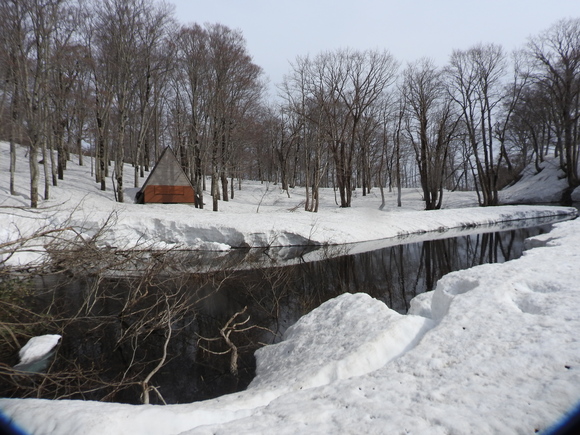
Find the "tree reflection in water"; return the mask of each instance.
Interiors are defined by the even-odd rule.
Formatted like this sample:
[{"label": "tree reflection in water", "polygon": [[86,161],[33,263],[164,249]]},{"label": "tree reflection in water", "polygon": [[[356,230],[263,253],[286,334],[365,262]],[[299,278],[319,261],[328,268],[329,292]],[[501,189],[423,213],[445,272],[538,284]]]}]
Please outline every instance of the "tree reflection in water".
[{"label": "tree reflection in water", "polygon": [[[296,289],[302,295],[313,293],[311,287],[318,287],[321,291],[328,290],[328,299],[344,292],[365,292],[378,299],[382,300],[391,308],[401,313],[406,313],[412,298],[419,294],[433,289],[440,278],[449,272],[469,268],[480,264],[503,262],[521,256],[525,238],[548,231],[550,226],[539,227],[501,232],[491,232],[459,237],[406,244],[302,266],[306,270],[300,273],[306,281],[303,289]],[[324,301],[325,297],[320,297],[313,303],[318,304]]]}]

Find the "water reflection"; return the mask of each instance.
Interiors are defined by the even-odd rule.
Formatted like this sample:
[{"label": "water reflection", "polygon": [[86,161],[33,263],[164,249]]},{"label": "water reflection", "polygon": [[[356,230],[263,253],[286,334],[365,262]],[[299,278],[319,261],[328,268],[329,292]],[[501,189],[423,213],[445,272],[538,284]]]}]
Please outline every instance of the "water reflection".
[{"label": "water reflection", "polygon": [[432,241],[479,234],[505,232],[513,229],[530,228],[569,220],[573,216],[567,215],[559,215],[528,219],[511,220],[495,224],[483,225],[471,225],[449,229],[443,228],[439,231],[403,234],[396,237],[342,245],[324,245],[288,246],[261,248],[238,248],[220,252],[210,251],[171,251],[172,262],[177,263],[181,269],[187,269],[194,273],[208,273],[224,270],[237,270],[289,266],[312,262],[322,261],[337,257],[378,251],[384,248],[395,247],[400,245]]},{"label": "water reflection", "polygon": [[410,300],[417,294],[434,289],[438,279],[452,271],[469,268],[480,264],[503,262],[520,256],[524,248],[523,240],[528,237],[549,231],[551,225],[500,232],[493,232],[436,240],[429,240],[419,243],[412,243],[384,248],[379,250],[334,258],[318,262],[302,264],[293,268],[295,291],[292,292],[293,297],[303,300],[292,304],[313,308],[328,299],[344,292],[365,292],[378,299],[382,300],[391,308],[401,313],[405,313],[409,307]]}]

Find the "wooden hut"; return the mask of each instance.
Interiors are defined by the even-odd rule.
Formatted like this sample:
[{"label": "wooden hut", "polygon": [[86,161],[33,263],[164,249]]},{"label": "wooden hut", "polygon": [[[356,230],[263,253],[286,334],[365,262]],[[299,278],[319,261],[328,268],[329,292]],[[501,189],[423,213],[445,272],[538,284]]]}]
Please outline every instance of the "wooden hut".
[{"label": "wooden hut", "polygon": [[178,161],[175,155],[168,146],[162,153],[157,163],[151,171],[148,177],[136,196],[136,201],[143,204],[150,203],[194,203],[195,194],[193,186]]}]

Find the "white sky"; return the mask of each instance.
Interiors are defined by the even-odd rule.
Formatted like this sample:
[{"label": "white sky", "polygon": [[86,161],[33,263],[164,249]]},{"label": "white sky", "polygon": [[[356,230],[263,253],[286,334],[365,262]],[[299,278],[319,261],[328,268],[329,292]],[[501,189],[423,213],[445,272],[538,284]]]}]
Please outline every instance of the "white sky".
[{"label": "white sky", "polygon": [[502,44],[506,50],[522,47],[530,35],[535,35],[560,19],[568,17],[580,17],[580,0],[338,0],[166,0],[176,6],[176,15],[182,23],[220,23],[235,29],[241,29],[247,42],[248,49],[256,64],[260,65],[273,84],[280,83],[289,69],[289,61],[294,61],[297,55],[316,54],[322,51],[348,47],[356,49],[388,49],[400,62],[412,61],[424,56],[432,57],[440,66],[446,62],[453,49],[465,49],[479,42],[492,42]]}]

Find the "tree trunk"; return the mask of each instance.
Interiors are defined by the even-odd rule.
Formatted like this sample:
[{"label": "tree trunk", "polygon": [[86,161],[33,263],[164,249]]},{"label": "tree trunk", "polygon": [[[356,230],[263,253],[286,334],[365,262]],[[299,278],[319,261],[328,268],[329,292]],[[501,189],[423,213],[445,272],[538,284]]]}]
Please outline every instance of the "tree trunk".
[{"label": "tree trunk", "polygon": [[39,177],[38,164],[38,145],[34,143],[30,145],[29,156],[30,180],[30,193],[31,197],[30,200],[31,208],[38,208],[38,181]]}]

